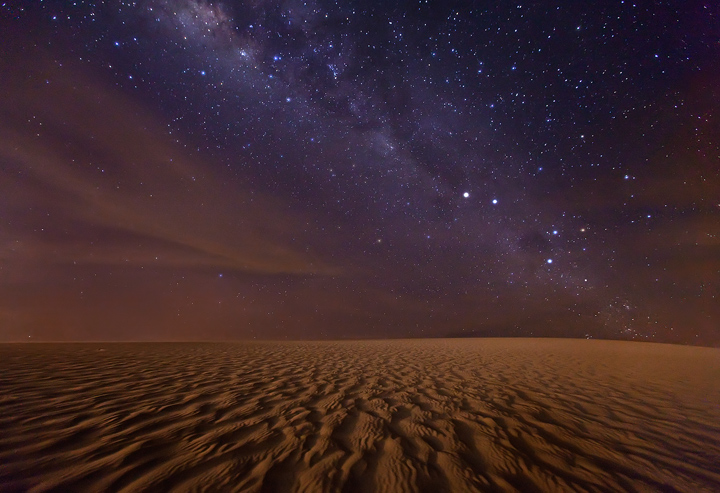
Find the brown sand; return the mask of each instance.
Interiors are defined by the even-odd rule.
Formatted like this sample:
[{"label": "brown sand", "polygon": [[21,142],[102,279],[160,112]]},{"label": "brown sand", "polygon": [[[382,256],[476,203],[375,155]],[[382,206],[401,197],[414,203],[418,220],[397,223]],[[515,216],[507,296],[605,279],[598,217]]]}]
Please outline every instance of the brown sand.
[{"label": "brown sand", "polygon": [[454,340],[200,344],[82,344],[0,345],[0,488],[4,491],[183,491],[199,489],[219,491],[720,491],[720,350],[651,344],[576,340],[474,339]]}]

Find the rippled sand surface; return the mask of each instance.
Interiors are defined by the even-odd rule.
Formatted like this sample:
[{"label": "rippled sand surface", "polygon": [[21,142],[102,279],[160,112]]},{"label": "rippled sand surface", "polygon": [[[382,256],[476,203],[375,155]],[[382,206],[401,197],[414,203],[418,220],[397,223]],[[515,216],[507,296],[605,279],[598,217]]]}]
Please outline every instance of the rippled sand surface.
[{"label": "rippled sand surface", "polygon": [[200,344],[62,344],[0,345],[0,489],[4,491],[397,491],[720,491],[720,350],[640,343],[541,339],[474,339],[382,341]]}]

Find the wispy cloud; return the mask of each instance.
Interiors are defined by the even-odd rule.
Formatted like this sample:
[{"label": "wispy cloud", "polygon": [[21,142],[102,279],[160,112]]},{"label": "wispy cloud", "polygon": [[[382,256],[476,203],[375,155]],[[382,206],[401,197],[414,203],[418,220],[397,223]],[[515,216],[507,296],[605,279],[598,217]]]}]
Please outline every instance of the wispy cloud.
[{"label": "wispy cloud", "polygon": [[209,171],[214,168],[179,144],[144,110],[129,97],[109,89],[77,69],[48,63],[28,74],[17,73],[2,90],[6,96],[0,104],[0,158],[4,163],[0,181],[7,222],[2,229],[2,256],[7,262],[28,258],[54,263],[140,263],[152,265],[201,266],[269,274],[335,274],[337,270],[306,252],[303,244],[293,247],[287,239],[301,234],[310,221],[273,198],[252,193],[222,174]]}]

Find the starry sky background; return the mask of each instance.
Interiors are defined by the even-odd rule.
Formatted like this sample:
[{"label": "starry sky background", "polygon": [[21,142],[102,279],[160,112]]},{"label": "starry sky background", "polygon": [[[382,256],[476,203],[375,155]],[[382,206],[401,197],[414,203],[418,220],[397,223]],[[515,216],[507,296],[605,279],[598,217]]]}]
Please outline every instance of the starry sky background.
[{"label": "starry sky background", "polygon": [[720,346],[720,4],[712,1],[490,2],[252,1],[161,0],[93,1],[0,1],[0,340],[143,340],[359,338],[463,336],[537,336],[611,338]]}]

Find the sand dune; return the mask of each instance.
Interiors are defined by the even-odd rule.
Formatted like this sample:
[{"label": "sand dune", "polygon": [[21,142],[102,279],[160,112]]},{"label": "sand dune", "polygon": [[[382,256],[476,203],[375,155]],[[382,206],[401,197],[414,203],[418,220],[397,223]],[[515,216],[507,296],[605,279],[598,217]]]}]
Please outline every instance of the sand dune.
[{"label": "sand dune", "polygon": [[720,491],[720,350],[623,342],[515,339],[201,344],[54,344],[0,345],[0,491],[65,491],[299,491]]}]

